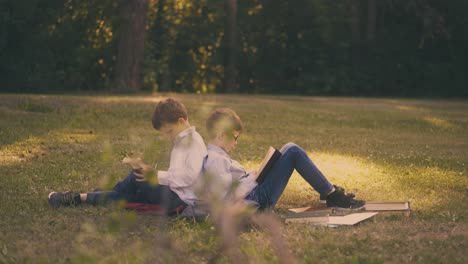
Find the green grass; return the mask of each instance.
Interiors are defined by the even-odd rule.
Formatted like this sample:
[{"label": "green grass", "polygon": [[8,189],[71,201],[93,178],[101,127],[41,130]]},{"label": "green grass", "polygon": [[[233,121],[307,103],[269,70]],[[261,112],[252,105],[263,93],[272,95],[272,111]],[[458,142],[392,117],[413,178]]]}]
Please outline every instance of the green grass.
[{"label": "green grass", "polygon": [[[354,227],[333,229],[303,225],[288,225],[277,228],[287,246],[280,250],[270,233],[254,227],[246,228],[239,236],[238,252],[252,262],[267,263],[279,261],[278,251],[290,252],[300,263],[380,263],[419,262],[467,263],[467,225],[468,101],[264,96],[176,95],[189,109],[190,121],[205,136],[204,121],[210,111],[217,107],[231,107],[244,119],[246,130],[232,156],[250,169],[256,168],[269,144],[278,148],[288,142],[294,142],[303,147],[331,181],[357,193],[360,199],[377,201],[394,200],[410,200],[414,212],[411,217],[383,216]],[[161,140],[151,125],[151,114],[158,96],[68,96],[0,95],[0,262],[100,262],[111,263],[170,262],[197,263],[210,261],[219,253],[222,246],[222,235],[210,222],[197,224],[131,213],[116,207],[87,207],[50,209],[45,198],[51,190],[69,190],[88,191],[98,187],[112,186],[117,180],[126,176],[129,168],[119,162],[125,155],[138,155],[148,162],[158,161],[161,168],[167,168],[170,144]],[[288,208],[317,204],[319,196],[295,173],[277,207],[280,213]],[[227,256],[218,256],[215,262],[228,263]]]}]

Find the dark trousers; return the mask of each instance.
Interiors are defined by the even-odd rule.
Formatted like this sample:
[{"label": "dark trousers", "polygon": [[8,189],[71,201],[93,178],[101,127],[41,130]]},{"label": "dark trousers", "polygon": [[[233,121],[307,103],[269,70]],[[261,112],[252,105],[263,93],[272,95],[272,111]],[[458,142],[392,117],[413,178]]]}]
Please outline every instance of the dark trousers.
[{"label": "dark trousers", "polygon": [[283,192],[295,168],[303,178],[313,188],[322,195],[328,194],[333,188],[333,186],[315,165],[304,150],[295,144],[291,143],[287,143],[281,150],[282,155],[278,161],[274,165],[270,172],[266,175],[265,179],[261,184],[257,186],[247,195],[246,199],[254,201],[259,204],[259,209],[274,208],[276,204]]},{"label": "dark trousers", "polygon": [[170,212],[181,206],[186,206],[187,204],[179,198],[179,196],[175,193],[166,185],[152,185],[147,182],[140,182],[136,181],[136,177],[134,175],[134,171],[131,171],[129,175],[124,179],[118,182],[111,191],[99,191],[87,193],[87,203],[92,205],[105,204],[112,201],[118,201],[123,200],[131,203],[154,204],[160,205],[165,211]]}]

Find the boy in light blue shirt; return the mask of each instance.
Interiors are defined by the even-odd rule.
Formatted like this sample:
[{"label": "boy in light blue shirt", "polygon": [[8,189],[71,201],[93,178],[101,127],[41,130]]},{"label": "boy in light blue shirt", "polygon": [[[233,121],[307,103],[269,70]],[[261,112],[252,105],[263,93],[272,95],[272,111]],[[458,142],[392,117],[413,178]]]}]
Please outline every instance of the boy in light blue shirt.
[{"label": "boy in light blue shirt", "polygon": [[221,108],[212,112],[207,120],[206,125],[209,134],[208,155],[204,165],[205,175],[211,175],[208,190],[223,199],[252,201],[258,204],[259,209],[274,208],[285,188],[295,168],[308,184],[314,189],[325,199],[328,207],[359,209],[365,205],[364,201],[354,199],[354,195],[345,193],[343,188],[331,184],[310,159],[305,151],[294,143],[289,143],[283,146],[280,151],[282,155],[274,164],[262,183],[256,184],[257,171],[247,172],[240,163],[230,158],[229,154],[236,146],[243,129],[243,125],[239,117],[233,110],[226,108]]}]

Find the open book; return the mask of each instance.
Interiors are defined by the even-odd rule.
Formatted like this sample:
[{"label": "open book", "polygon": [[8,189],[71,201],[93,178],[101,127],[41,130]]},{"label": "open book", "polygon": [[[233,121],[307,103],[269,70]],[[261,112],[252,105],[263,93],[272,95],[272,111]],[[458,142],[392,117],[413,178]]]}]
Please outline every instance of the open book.
[{"label": "open book", "polygon": [[263,182],[266,176],[272,168],[275,163],[281,156],[281,152],[274,148],[270,146],[264,158],[261,163],[259,168],[257,172],[257,176],[256,180],[259,184]]},{"label": "open book", "polygon": [[330,212],[326,210],[323,210],[319,211],[306,212],[296,213],[291,213],[287,215],[286,216],[285,223],[324,223],[329,221],[329,218]]},{"label": "open book", "polygon": [[137,170],[148,171],[152,169],[151,166],[148,165],[144,163],[141,159],[142,158],[135,158],[125,157],[122,161],[122,163],[127,164],[128,164],[133,168],[131,169]]},{"label": "open book", "polygon": [[144,174],[144,177],[139,176],[135,174],[133,175],[138,179],[146,179],[149,183],[154,184],[158,184],[157,172],[156,171],[157,164],[156,163],[154,168],[149,165],[145,164],[141,159],[142,158],[135,158],[125,157],[122,161],[122,163],[131,165],[132,170],[133,170],[139,173]]},{"label": "open book", "polygon": [[379,213],[375,212],[357,213],[350,214],[343,216],[330,216],[322,212],[303,212],[305,213],[290,214],[285,218],[285,223],[304,223],[316,225],[323,225],[331,227],[343,226],[343,225],[347,226],[351,226],[373,217]]}]

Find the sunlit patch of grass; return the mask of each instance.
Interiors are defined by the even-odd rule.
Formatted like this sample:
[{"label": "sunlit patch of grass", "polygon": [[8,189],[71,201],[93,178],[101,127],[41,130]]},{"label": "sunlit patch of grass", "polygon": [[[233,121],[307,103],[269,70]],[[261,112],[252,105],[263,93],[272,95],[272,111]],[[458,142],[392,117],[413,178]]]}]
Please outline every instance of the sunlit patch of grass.
[{"label": "sunlit patch of grass", "polygon": [[160,96],[154,95],[156,96],[113,96],[97,97],[92,99],[93,102],[102,103],[111,103],[109,104],[118,103],[129,103],[127,102],[136,103],[156,103],[166,98],[167,97]]},{"label": "sunlit patch of grass", "polygon": [[418,110],[418,109],[412,106],[400,105],[399,105],[395,107],[398,108],[396,109],[407,111],[414,111]]},{"label": "sunlit patch of grass", "polygon": [[371,161],[362,158],[333,153],[328,153],[324,152],[314,153],[309,152],[308,155],[312,158],[323,173],[333,181],[337,181],[346,188],[356,184],[362,184],[362,182],[374,177],[379,178],[384,173],[381,168]]},{"label": "sunlit patch of grass", "polygon": [[96,140],[96,136],[88,131],[52,131],[48,136],[42,137],[36,137],[32,136],[22,141],[16,142],[12,144],[1,147],[0,152],[0,165],[13,165],[19,162],[25,162],[29,160],[47,155],[49,153],[47,145],[54,144],[86,144],[92,141]]},{"label": "sunlit patch of grass", "polygon": [[430,116],[426,117],[425,116],[424,120],[433,126],[437,128],[449,129],[457,127],[455,125],[455,124],[441,118]]},{"label": "sunlit patch of grass", "polygon": [[46,152],[44,147],[44,143],[43,139],[36,137],[32,136],[25,140],[1,147],[0,152],[0,165],[5,166],[10,166],[22,162],[27,161],[35,157],[40,156]]}]

